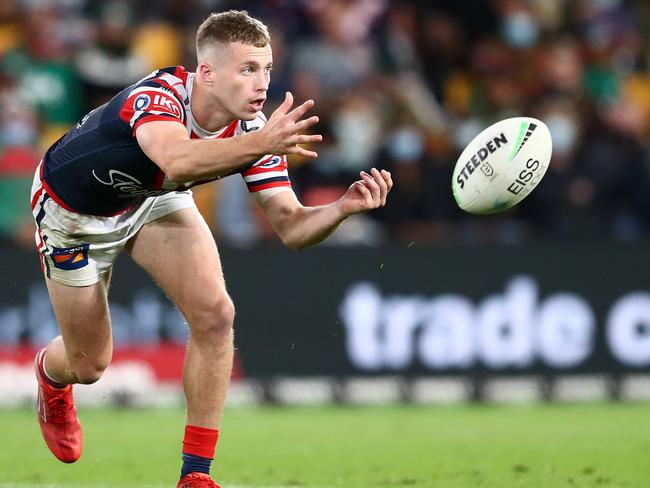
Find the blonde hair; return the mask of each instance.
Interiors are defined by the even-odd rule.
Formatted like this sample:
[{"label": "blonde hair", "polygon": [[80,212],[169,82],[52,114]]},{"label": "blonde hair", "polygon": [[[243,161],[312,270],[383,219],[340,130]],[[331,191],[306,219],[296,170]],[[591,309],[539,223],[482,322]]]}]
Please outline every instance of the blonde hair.
[{"label": "blonde hair", "polygon": [[218,13],[213,13],[206,19],[202,23],[197,30],[196,43],[197,58],[201,58],[206,49],[217,44],[226,44],[234,42],[238,42],[257,47],[264,47],[270,43],[270,35],[267,26],[259,20],[249,16],[247,11],[241,10],[231,10]]}]

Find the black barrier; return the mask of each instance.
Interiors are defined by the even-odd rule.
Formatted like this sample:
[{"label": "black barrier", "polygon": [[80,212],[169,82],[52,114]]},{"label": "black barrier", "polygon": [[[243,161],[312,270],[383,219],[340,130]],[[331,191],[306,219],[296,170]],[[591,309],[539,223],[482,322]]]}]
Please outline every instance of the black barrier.
[{"label": "black barrier", "polygon": [[[236,304],[236,340],[243,373],[256,379],[280,376],[324,376],[333,377],[395,375],[415,377],[441,375],[541,375],[648,372],[650,365],[650,255],[647,244],[619,245],[600,244],[511,247],[423,248],[317,248],[300,252],[277,248],[243,250],[223,249],[222,260],[228,288]],[[151,281],[125,256],[116,263],[110,297],[117,345],[185,340],[187,330],[180,316]],[[56,331],[35,253],[1,247],[0,346],[45,343]]]}]

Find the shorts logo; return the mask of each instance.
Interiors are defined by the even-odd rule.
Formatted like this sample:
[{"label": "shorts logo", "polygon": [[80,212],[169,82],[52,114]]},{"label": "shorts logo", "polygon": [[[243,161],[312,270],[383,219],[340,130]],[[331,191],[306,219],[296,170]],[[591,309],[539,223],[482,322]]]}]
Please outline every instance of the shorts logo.
[{"label": "shorts logo", "polygon": [[151,103],[151,99],[149,95],[145,94],[141,94],[136,98],[134,102],[134,106],[135,110],[140,111],[146,110],[150,104]]},{"label": "shorts logo", "polygon": [[88,265],[88,254],[89,244],[82,244],[84,245],[67,248],[61,248],[53,247],[51,253],[51,257],[56,268],[66,270],[72,270],[79,269],[87,265]]}]

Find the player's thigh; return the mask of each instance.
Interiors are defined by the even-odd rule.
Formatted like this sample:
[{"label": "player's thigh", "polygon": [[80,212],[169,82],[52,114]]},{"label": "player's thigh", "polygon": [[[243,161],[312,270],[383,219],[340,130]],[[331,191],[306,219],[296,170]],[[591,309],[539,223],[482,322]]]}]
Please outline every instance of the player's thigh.
[{"label": "player's thigh", "polygon": [[226,291],[219,254],[213,237],[206,223],[196,208],[186,208],[167,215],[143,226],[138,233],[128,244],[126,248],[135,262],[148,272],[183,313],[192,328],[206,322],[206,316],[226,316],[232,313],[232,303]]},{"label": "player's thigh", "polygon": [[112,354],[112,339],[110,318],[107,297],[107,291],[111,273],[109,269],[104,275],[100,281],[90,286],[75,287],[59,283],[46,278],[46,284],[59,329],[66,348],[66,353],[71,363],[82,362],[90,362],[98,368],[105,367],[110,361]]}]

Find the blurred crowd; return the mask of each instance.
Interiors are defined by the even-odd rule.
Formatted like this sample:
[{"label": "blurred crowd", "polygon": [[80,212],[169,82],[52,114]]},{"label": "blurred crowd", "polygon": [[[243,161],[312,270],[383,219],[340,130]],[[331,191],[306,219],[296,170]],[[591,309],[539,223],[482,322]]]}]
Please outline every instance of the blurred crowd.
[{"label": "blurred crowd", "polygon": [[[206,0],[1,0],[0,13],[0,236],[26,246],[33,246],[33,228],[28,199],[34,169],[46,148],[88,111],[156,68],[180,64],[195,69],[194,34],[199,23],[211,12],[234,8],[247,10],[271,27],[275,63],[266,110],[268,116],[288,89],[301,101],[313,97],[321,121],[317,129],[325,137],[315,162],[290,157],[290,174],[294,188],[305,205],[326,203],[339,197],[362,170],[374,165],[391,170],[395,185],[384,210],[353,217],[328,241],[329,245],[524,243],[532,241],[627,240],[649,237],[650,223],[650,2],[628,0],[272,0],[255,2]],[[518,114],[537,117],[549,124],[555,146],[549,171],[539,187],[520,206],[498,215],[477,218],[457,209],[450,189],[453,167],[463,147],[488,124]],[[277,241],[238,177],[195,188],[195,198],[220,244],[246,246]]]}]

